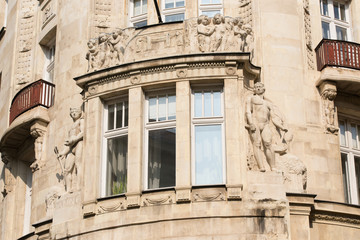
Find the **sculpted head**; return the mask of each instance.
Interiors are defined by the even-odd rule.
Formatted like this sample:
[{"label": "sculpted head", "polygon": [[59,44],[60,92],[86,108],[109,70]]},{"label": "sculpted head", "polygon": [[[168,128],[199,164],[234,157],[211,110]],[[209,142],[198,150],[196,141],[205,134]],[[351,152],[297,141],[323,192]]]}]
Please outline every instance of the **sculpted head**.
[{"label": "sculpted head", "polygon": [[70,115],[73,120],[77,120],[78,119],[82,116],[82,112],[81,108],[70,108]]},{"label": "sculpted head", "polygon": [[205,15],[200,15],[202,16],[199,16],[198,20],[198,24],[202,24],[205,25],[205,26],[210,24],[210,19],[209,17]]},{"label": "sculpted head", "polygon": [[216,24],[220,24],[225,22],[225,18],[219,13],[217,13],[213,18],[213,23]]},{"label": "sculpted head", "polygon": [[89,49],[90,49],[94,48],[96,44],[96,40],[94,39],[90,39],[87,44]]},{"label": "sculpted head", "polygon": [[256,84],[255,82],[254,89],[254,93],[257,95],[263,94],[265,92],[265,88],[263,83],[259,82],[257,82]]},{"label": "sculpted head", "polygon": [[99,43],[105,42],[108,38],[109,37],[105,34],[107,33],[101,33],[99,36]]},{"label": "sculpted head", "polygon": [[117,29],[112,33],[112,37],[115,39],[119,36],[123,35],[122,34],[122,30],[121,29]]}]

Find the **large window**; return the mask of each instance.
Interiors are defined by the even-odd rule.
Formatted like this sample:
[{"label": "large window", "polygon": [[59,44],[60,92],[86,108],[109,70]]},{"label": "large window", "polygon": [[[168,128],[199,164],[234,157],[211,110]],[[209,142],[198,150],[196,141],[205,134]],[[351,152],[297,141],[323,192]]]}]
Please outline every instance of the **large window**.
[{"label": "large window", "polygon": [[128,134],[128,103],[126,100],[107,102],[104,111],[104,123],[103,146],[103,160],[102,173],[103,179],[102,196],[107,196],[125,193],[127,184],[127,178]]},{"label": "large window", "polygon": [[330,39],[340,40],[351,41],[350,25],[349,17],[350,19],[349,9],[349,5],[342,1],[328,0],[320,0],[321,15],[322,23],[323,38]]},{"label": "large window", "polygon": [[175,186],[175,178],[176,166],[175,162],[176,154],[176,98],[175,93],[170,92],[159,94],[158,92],[155,94],[149,94],[147,95],[145,131],[146,146],[145,155],[146,153],[145,162],[145,167],[144,171],[145,179],[144,185],[146,189],[155,189]]},{"label": "large window", "polygon": [[131,14],[130,20],[131,24],[135,27],[139,27],[146,26],[147,24],[147,0],[131,0],[130,3],[130,16]]},{"label": "large window", "polygon": [[185,18],[185,1],[183,0],[163,0],[162,3],[162,9],[163,9],[162,13],[165,19],[165,23],[166,22],[183,21]]},{"label": "large window", "polygon": [[344,188],[346,202],[354,204],[359,204],[360,194],[360,122],[353,121],[349,119],[339,119],[340,135],[340,144],[341,154],[342,168]]},{"label": "large window", "polygon": [[194,88],[192,96],[192,159],[193,157],[192,166],[193,171],[192,176],[193,185],[225,184],[225,157],[224,130],[223,97],[222,88],[198,89]]},{"label": "large window", "polygon": [[222,14],[223,12],[223,7],[222,0],[199,0],[199,15],[205,15],[209,17],[212,17],[219,13]]}]

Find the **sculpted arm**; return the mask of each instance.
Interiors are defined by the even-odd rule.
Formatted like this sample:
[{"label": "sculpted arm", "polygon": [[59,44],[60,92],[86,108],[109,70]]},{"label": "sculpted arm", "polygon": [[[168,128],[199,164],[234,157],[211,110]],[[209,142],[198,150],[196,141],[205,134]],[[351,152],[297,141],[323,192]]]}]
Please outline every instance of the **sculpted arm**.
[{"label": "sculpted arm", "polygon": [[246,110],[245,115],[251,131],[255,131],[256,129],[256,127],[253,122],[252,115],[252,97],[248,97],[246,103]]},{"label": "sculpted arm", "polygon": [[270,111],[270,113],[271,119],[273,123],[277,128],[286,132],[287,131],[288,131],[286,127],[285,127],[283,123],[283,119],[275,113],[274,108],[271,104],[268,103],[268,107]]}]

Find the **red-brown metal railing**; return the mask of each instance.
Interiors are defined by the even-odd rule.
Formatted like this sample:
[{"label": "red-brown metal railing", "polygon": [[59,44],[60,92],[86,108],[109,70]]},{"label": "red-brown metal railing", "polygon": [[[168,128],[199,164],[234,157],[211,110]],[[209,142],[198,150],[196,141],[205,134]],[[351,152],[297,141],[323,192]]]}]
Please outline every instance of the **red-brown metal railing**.
[{"label": "red-brown metal railing", "polygon": [[54,102],[54,91],[55,85],[49,82],[43,80],[39,80],[32,83],[20,90],[15,96],[12,101],[10,109],[10,125],[14,119],[26,111],[37,106],[43,106],[48,108],[52,106]]},{"label": "red-brown metal railing", "polygon": [[329,66],[343,67],[347,68],[358,69],[360,70],[360,44],[355,43],[351,42],[336,40],[323,39],[318,45],[315,49],[317,61],[317,68],[320,72],[324,67]]}]

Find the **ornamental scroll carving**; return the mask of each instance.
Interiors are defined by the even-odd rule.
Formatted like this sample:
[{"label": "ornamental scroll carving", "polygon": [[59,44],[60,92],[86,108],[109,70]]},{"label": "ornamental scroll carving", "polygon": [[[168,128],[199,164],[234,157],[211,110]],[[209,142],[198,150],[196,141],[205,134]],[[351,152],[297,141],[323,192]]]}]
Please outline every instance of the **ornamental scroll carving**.
[{"label": "ornamental scroll carving", "polygon": [[116,29],[111,33],[101,33],[95,38],[90,39],[87,44],[89,49],[85,56],[88,61],[88,71],[94,71],[134,61],[149,59],[156,57],[184,54],[214,52],[249,52],[253,58],[254,48],[254,34],[251,26],[248,21],[238,17],[237,18],[225,17],[220,14],[217,14],[212,18],[203,15],[197,18],[188,19],[182,23],[172,25],[167,31],[162,30],[157,31],[157,27],[142,29],[129,28],[123,29]]},{"label": "ornamental scroll carving", "polygon": [[[248,97],[246,103],[246,111],[245,116],[247,123],[246,127],[249,133],[250,140],[248,156],[248,169],[263,172],[267,171],[267,165],[270,171],[283,172],[284,179],[287,184],[289,189],[302,192],[306,190],[307,182],[307,169],[303,162],[296,156],[288,153],[289,145],[293,138],[292,134],[288,129],[283,115],[277,106],[265,98],[264,99],[265,88],[263,84],[259,82],[257,82],[254,87],[254,94]],[[264,160],[268,163],[266,165]]]}]

